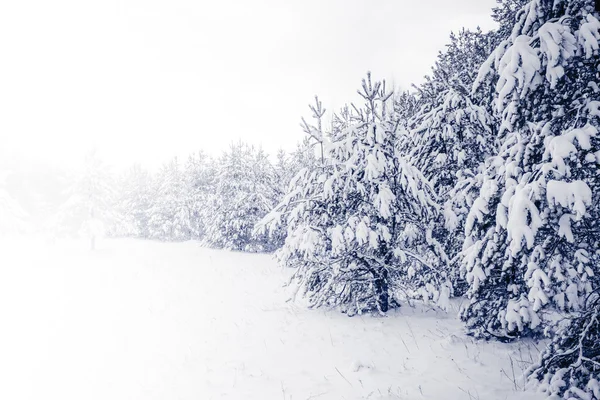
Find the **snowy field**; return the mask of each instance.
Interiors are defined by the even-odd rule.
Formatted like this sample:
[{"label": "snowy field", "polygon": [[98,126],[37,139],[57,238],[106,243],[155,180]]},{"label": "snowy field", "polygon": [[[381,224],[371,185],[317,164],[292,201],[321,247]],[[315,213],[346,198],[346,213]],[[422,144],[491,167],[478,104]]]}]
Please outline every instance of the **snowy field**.
[{"label": "snowy field", "polygon": [[405,307],[385,318],[369,316],[349,318],[334,312],[307,310],[288,302],[287,289],[282,286],[290,272],[278,267],[271,257],[205,249],[193,243],[168,244],[128,240],[106,240],[95,253],[88,250],[85,242],[64,242],[49,244],[0,239],[0,318],[0,399],[124,399],[261,399],[303,400],[317,399],[543,399],[541,395],[524,391],[520,374],[538,354],[532,344],[477,343],[463,335],[454,314],[442,314],[430,309]]}]

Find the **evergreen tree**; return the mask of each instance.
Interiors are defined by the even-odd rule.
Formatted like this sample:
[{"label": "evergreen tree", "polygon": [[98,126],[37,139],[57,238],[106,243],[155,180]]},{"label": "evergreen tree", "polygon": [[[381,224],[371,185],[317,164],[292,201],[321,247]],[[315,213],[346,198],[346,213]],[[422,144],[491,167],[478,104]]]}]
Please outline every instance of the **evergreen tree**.
[{"label": "evergreen tree", "polygon": [[121,178],[117,203],[117,213],[119,217],[115,230],[115,236],[121,236],[149,238],[149,209],[152,202],[151,194],[152,184],[152,179],[149,173],[136,163]]},{"label": "evergreen tree", "polygon": [[431,77],[420,89],[418,100],[419,106],[409,120],[410,135],[402,139],[404,150],[413,164],[420,169],[433,186],[444,211],[429,222],[438,251],[445,258],[456,295],[465,291],[464,281],[460,279],[458,260],[464,238],[463,233],[466,216],[476,196],[477,181],[475,177],[486,158],[494,152],[494,120],[484,106],[478,105],[467,88],[472,84],[476,76],[475,71],[489,54],[490,36],[478,30],[474,32],[463,30],[457,35],[451,35],[451,41],[446,51],[440,53]]},{"label": "evergreen tree", "polygon": [[231,146],[229,151],[224,154],[218,162],[218,174],[215,185],[215,190],[208,204],[207,208],[209,217],[206,221],[207,226],[205,242],[210,246],[232,250],[256,252],[268,252],[274,249],[267,236],[253,233],[254,225],[273,207],[276,196],[273,168],[264,152],[240,142]]},{"label": "evergreen tree", "polygon": [[479,176],[481,189],[466,219],[463,268],[469,283],[470,304],[461,315],[470,331],[479,336],[493,336],[509,339],[546,327],[541,312],[549,307],[571,312],[579,310],[596,286],[598,258],[598,149],[598,44],[600,26],[591,1],[552,2],[543,0],[535,0],[528,3],[520,14],[510,36],[498,46],[481,68],[474,85],[474,92],[494,87],[492,108],[498,123],[497,132],[502,144],[497,155],[486,160],[486,169]]},{"label": "evergreen tree", "polygon": [[[324,165],[314,170],[304,169],[295,177],[285,198],[262,222],[262,226],[272,229],[282,223],[288,227],[285,244],[278,252],[278,259],[285,265],[296,267],[294,278],[302,294],[306,296],[312,306],[333,306],[351,314],[374,310],[384,312],[396,305],[402,291],[422,292],[416,289],[430,289],[429,293],[436,301],[449,296],[444,276],[438,276],[425,282],[424,277],[431,278],[430,271],[438,271],[419,246],[426,242],[426,230],[421,224],[421,219],[436,210],[429,185],[419,172],[398,154],[396,144],[399,124],[391,114],[389,104],[390,94],[385,92],[385,83],[372,81],[369,73],[360,92],[366,104],[361,108],[346,108],[334,117],[333,130],[329,134],[331,142],[326,148]],[[314,128],[305,123],[314,137],[323,138],[320,121],[322,115],[319,101],[312,109],[317,122]],[[422,279],[421,288],[406,283]]]},{"label": "evergreen tree", "polygon": [[[303,170],[312,171],[321,163],[316,156],[314,146],[315,143],[311,143],[310,137],[306,137],[301,142],[297,144],[296,148],[291,154],[287,154],[283,151],[278,152],[277,157],[277,161],[274,166],[275,182],[275,195],[273,203],[275,205],[279,204],[284,198],[287,193],[294,190],[293,185],[294,178]],[[270,239],[276,249],[281,247],[285,241],[287,227],[282,222],[276,229],[269,233]],[[260,234],[262,228],[259,226],[255,234]]]},{"label": "evergreen tree", "polygon": [[392,97],[393,105],[393,113],[403,126],[406,126],[408,121],[415,115],[419,107],[419,98],[414,92],[408,91],[399,91],[393,93]]},{"label": "evergreen tree", "polygon": [[96,238],[106,233],[112,234],[116,219],[114,212],[115,193],[113,177],[109,169],[98,156],[95,149],[86,154],[83,166],[68,189],[68,198],[60,207],[58,211],[57,223],[67,232],[71,234],[81,234],[90,238],[92,250],[95,246]]},{"label": "evergreen tree", "polygon": [[184,176],[176,157],[161,168],[155,180],[152,194],[153,200],[152,204],[149,209],[149,219],[148,223],[149,237],[154,239],[170,241],[176,241],[189,240],[191,236],[190,210],[189,207]]},{"label": "evergreen tree", "polygon": [[216,171],[214,161],[201,151],[197,153],[190,155],[186,163],[184,172],[185,176],[188,206],[190,213],[190,234],[192,239],[200,239],[204,238],[206,231],[206,221],[210,219],[210,215],[206,214],[206,208],[210,197],[214,190]]},{"label": "evergreen tree", "polygon": [[[430,223],[441,254],[445,255],[448,264],[454,264],[461,249],[464,238],[463,231],[467,213],[473,203],[475,195],[473,188],[477,184],[475,177],[485,158],[489,156],[493,149],[491,136],[492,134],[491,119],[484,108],[474,104],[467,94],[449,87],[445,92],[440,93],[443,103],[429,111],[418,115],[416,119],[418,125],[411,131],[414,145],[409,153],[409,157],[431,183],[443,208],[443,213],[437,215]],[[453,277],[454,285],[458,285],[459,267],[452,267],[450,273]]]}]

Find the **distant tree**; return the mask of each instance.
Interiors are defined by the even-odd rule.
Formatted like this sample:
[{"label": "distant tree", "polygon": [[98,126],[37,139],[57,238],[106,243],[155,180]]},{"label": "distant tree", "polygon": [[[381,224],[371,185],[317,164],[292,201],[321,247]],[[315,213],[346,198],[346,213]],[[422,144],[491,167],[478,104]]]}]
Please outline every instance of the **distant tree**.
[{"label": "distant tree", "polygon": [[117,196],[117,209],[118,219],[114,231],[114,236],[121,236],[149,238],[149,210],[152,203],[152,178],[150,174],[138,164],[136,164],[122,175],[119,184],[119,192]]},{"label": "distant tree", "polygon": [[6,170],[4,171],[0,171],[0,234],[5,234],[24,233],[28,228],[28,214],[14,197],[10,193],[7,186],[7,180],[11,174],[11,172]]},{"label": "distant tree", "polygon": [[73,182],[67,191],[68,199],[59,207],[57,220],[62,229],[71,234],[82,234],[90,239],[91,248],[94,249],[97,238],[113,228],[115,222],[114,205],[115,195],[113,178],[108,168],[97,155],[96,151],[92,150],[86,154],[82,168],[76,175]]},{"label": "distant tree", "polygon": [[216,167],[214,161],[201,151],[190,155],[185,165],[184,173],[186,185],[188,208],[190,211],[190,234],[192,239],[203,239],[206,233],[206,221],[211,217],[206,213],[209,200],[214,192],[216,176]]},{"label": "distant tree", "polygon": [[271,251],[275,248],[268,236],[253,233],[254,226],[273,206],[277,196],[274,170],[265,153],[243,143],[231,144],[229,151],[225,152],[219,160],[217,166],[218,174],[215,184],[215,190],[207,206],[207,210],[210,217],[206,221],[207,227],[205,240],[207,244],[213,247],[242,251],[259,252]]},{"label": "distant tree", "polygon": [[184,175],[176,157],[161,167],[154,181],[152,192],[152,202],[149,209],[148,232],[150,238],[166,241],[178,241],[189,240],[192,234],[191,219],[190,221],[191,213],[187,188]]}]

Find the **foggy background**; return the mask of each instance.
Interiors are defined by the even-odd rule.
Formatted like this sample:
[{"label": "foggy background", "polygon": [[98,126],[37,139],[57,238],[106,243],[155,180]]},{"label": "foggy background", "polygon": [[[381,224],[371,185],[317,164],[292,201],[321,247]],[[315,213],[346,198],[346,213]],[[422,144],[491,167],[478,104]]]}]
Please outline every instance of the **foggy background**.
[{"label": "foggy background", "polygon": [[71,166],[82,162],[84,153],[94,146],[104,161],[121,168],[137,162],[153,168],[175,155],[183,156],[200,148],[216,156],[236,139],[259,145],[272,154],[279,148],[290,150],[303,136],[298,124],[301,115],[308,115],[307,105],[317,93],[327,108],[334,109],[355,96],[355,89],[367,70],[403,89],[422,81],[424,71],[429,71],[439,50],[443,49],[451,31],[463,27],[489,29],[494,26],[489,14],[495,0],[420,1],[396,0],[271,1],[113,0],[98,2],[33,0],[4,2],[0,7],[0,52],[4,58],[0,66],[0,167],[14,164]]},{"label": "foggy background", "polygon": [[372,71],[375,79],[387,79],[389,84],[406,90],[423,80],[452,31],[480,26],[485,31],[495,26],[490,16],[495,0],[428,1],[384,0],[285,1],[263,0],[196,1],[112,0],[97,2],[35,0],[3,3],[0,7],[0,111],[0,200],[4,222],[22,214],[35,227],[60,225],[56,219],[87,175],[86,156],[93,152],[104,174],[117,179],[135,163],[154,173],[175,156],[182,162],[192,153],[200,151],[217,158],[230,144],[239,140],[264,149],[272,159],[280,148],[290,153],[305,135],[299,125],[301,116],[311,116],[307,106],[317,94],[330,112],[357,98],[356,89],[367,71]]}]

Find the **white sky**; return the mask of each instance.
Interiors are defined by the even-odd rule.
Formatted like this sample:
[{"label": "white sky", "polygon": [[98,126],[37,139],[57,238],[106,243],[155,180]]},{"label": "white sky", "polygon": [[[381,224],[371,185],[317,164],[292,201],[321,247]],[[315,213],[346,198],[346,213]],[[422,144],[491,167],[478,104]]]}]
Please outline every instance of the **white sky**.
[{"label": "white sky", "polygon": [[183,155],[201,149],[216,155],[237,138],[262,146],[272,154],[279,148],[292,149],[301,138],[300,116],[308,114],[307,105],[317,93],[330,110],[353,98],[361,78],[368,69],[402,87],[418,82],[428,73],[438,51],[447,43],[450,31],[466,27],[493,28],[489,12],[496,0],[209,0],[112,0],[92,1],[72,0],[2,1],[0,16],[0,158],[10,153],[63,164],[82,159],[83,153],[94,145],[109,163],[124,166],[137,161],[154,166],[174,155]]}]

